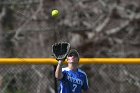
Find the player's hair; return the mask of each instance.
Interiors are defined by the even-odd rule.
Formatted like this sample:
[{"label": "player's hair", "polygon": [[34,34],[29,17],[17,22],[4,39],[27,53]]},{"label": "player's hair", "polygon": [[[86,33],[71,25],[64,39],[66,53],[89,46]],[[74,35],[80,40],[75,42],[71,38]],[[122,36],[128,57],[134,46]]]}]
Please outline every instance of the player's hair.
[{"label": "player's hair", "polygon": [[78,57],[78,60],[80,56],[79,55],[78,51],[75,49],[71,49],[68,54],[68,58],[69,56],[73,56]]}]

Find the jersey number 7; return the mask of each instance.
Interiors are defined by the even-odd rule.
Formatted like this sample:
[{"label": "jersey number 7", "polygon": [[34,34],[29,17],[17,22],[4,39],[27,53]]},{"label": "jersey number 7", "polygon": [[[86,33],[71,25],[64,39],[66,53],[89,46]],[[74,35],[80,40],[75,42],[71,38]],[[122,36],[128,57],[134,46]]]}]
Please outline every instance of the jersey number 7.
[{"label": "jersey number 7", "polygon": [[74,83],[73,86],[72,92],[76,92],[75,91],[77,87],[76,83],[75,85]]}]

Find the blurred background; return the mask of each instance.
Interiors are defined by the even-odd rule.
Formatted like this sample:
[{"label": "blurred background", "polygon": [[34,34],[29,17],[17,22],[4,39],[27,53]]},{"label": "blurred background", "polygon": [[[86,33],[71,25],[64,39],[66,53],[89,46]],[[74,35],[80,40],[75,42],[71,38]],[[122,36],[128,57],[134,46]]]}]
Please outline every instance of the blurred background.
[{"label": "blurred background", "polygon": [[[62,42],[69,42],[71,45],[71,47],[77,49],[81,57],[86,58],[121,58],[119,57],[128,58],[139,58],[140,56],[140,4],[140,0],[0,0],[0,58],[20,58],[24,61],[25,60],[21,58],[48,58],[52,57],[51,47],[53,43]],[[53,70],[54,70],[53,66],[45,64],[47,65],[0,65],[0,93],[55,93],[54,82]],[[82,69],[86,72],[88,76],[90,89],[90,93],[140,93],[140,65],[118,65],[94,64],[92,65],[80,65],[81,69]],[[61,14],[57,17],[52,17],[50,12],[54,9],[58,9]]]}]

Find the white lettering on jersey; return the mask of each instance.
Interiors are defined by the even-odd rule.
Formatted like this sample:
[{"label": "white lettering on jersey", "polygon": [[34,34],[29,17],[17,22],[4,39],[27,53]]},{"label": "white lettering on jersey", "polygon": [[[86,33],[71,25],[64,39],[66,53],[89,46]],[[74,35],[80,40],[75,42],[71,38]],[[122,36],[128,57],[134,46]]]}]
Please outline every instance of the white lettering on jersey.
[{"label": "white lettering on jersey", "polygon": [[82,87],[83,83],[82,80],[68,76],[67,75],[67,79],[71,82],[78,84],[80,84]]}]

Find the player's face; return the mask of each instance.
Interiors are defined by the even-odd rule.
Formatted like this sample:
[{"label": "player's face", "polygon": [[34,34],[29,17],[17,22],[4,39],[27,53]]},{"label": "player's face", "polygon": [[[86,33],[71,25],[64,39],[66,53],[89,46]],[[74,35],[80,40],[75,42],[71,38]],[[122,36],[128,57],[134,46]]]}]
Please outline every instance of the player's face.
[{"label": "player's face", "polygon": [[79,62],[79,58],[75,56],[71,56],[67,57],[67,59],[68,63],[78,63]]}]

